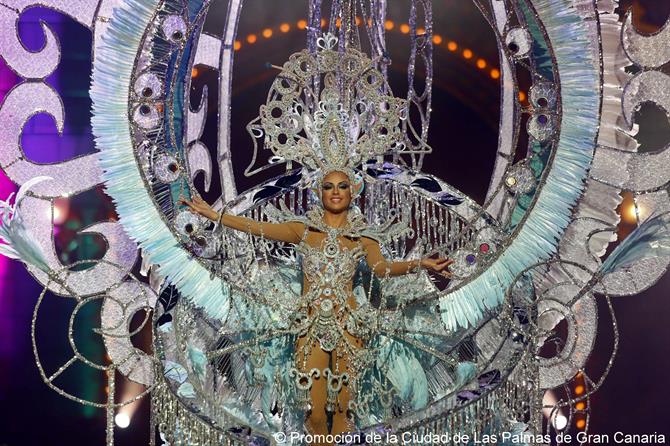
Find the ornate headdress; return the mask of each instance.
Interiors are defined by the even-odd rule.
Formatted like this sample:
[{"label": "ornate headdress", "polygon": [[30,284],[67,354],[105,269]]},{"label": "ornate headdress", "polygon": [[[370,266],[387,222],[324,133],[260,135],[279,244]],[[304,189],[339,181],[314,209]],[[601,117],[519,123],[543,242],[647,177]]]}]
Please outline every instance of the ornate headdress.
[{"label": "ornate headdress", "polygon": [[[380,158],[387,154],[407,152],[401,121],[407,118],[407,101],[393,96],[384,75],[376,68],[376,62],[359,50],[349,47],[339,51],[336,47],[338,39],[330,33],[317,40],[317,53],[313,54],[306,50],[293,54],[281,69],[270,90],[266,104],[261,106],[259,116],[246,127],[254,139],[255,151],[253,160],[244,174],[251,175],[275,164],[286,162],[289,169],[294,161],[313,171],[319,171],[319,179],[333,171],[342,171],[355,183],[354,169],[367,160]],[[273,152],[268,164],[252,170],[256,163],[259,139],[264,139],[264,146]]]}]

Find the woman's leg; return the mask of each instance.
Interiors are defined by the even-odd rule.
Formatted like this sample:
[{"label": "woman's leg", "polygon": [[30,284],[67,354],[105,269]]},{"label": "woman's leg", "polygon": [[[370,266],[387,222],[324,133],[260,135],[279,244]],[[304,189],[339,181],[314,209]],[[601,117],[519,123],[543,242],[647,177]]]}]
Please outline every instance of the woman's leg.
[{"label": "woman's leg", "polygon": [[[310,433],[328,435],[327,416],[325,411],[327,395],[327,382],[323,374],[323,369],[329,367],[330,359],[330,354],[324,351],[317,345],[312,346],[307,353],[305,366],[303,368],[303,349],[308,337],[302,337],[298,339],[298,362],[296,366],[302,373],[308,373],[314,368],[318,369],[320,373],[320,378],[313,378],[312,386],[310,392],[311,402],[312,406],[311,411],[306,418],[306,425]],[[327,443],[312,443],[315,444],[329,444]]]}]

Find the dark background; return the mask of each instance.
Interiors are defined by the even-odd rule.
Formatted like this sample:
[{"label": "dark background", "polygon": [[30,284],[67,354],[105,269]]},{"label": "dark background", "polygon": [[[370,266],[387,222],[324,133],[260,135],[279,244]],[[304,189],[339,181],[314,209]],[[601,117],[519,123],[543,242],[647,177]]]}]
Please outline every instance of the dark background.
[{"label": "dark background", "polygon": [[[428,157],[423,170],[436,174],[482,203],[493,165],[493,152],[497,145],[498,83],[489,72],[497,66],[497,50],[490,30],[470,2],[462,0],[435,0],[435,32],[444,39],[435,49],[435,80],[430,142],[436,152]],[[104,411],[81,406],[62,397],[43,384],[31,354],[30,325],[34,305],[41,289],[20,264],[0,258],[0,445],[104,445]],[[618,352],[610,374],[591,402],[590,433],[670,433],[666,404],[670,397],[667,380],[670,361],[667,291],[670,281],[667,275],[654,287],[641,295],[613,300],[620,337]],[[53,26],[61,41],[63,56],[58,72],[48,80],[63,96],[67,115],[64,136],[57,138],[52,120],[41,115],[28,122],[23,140],[28,157],[40,162],[56,161],[94,150],[90,127],[90,101],[87,95],[90,78],[90,32],[57,13],[34,7],[22,16],[20,32],[27,47],[38,51],[43,42],[38,20],[43,19]],[[251,143],[245,128],[265,99],[274,72],[263,68],[267,61],[280,66],[289,54],[304,47],[304,32],[296,29],[296,22],[305,17],[306,1],[247,0],[240,26],[241,49],[236,53],[233,107],[233,155],[240,168],[251,158]],[[101,191],[93,191],[62,205],[67,217],[59,228],[58,248],[64,263],[80,256],[95,255],[101,244],[95,237],[72,237],[83,224],[115,217]],[[42,310],[38,332],[41,354],[49,370],[54,370],[69,358],[66,338],[67,322],[72,304],[50,296]],[[399,26],[407,21],[407,2],[392,2],[389,18],[395,25],[387,34],[393,62],[390,73],[395,93],[403,96],[408,43]],[[670,12],[670,0],[623,1],[624,7],[634,6],[634,20],[641,32],[652,33],[664,24]],[[668,124],[660,110],[645,106],[638,117],[642,150],[656,150],[668,139]],[[105,400],[103,377],[79,368],[66,380],[65,387],[88,399]],[[148,436],[148,401],[141,402],[128,429],[116,429],[118,446],[146,444]],[[612,346],[605,302],[599,299],[603,327],[588,366],[599,369],[608,361]],[[0,58],[0,99],[18,81]],[[203,69],[195,83],[193,97],[212,74]],[[0,177],[0,197],[4,198],[12,187],[5,178]],[[103,361],[100,347],[93,341],[84,348]],[[259,178],[248,179],[238,175],[240,190],[257,183]],[[292,30],[283,34],[278,27],[286,21]],[[271,27],[274,36],[265,39],[261,31]],[[475,53],[471,60],[463,57],[464,48]],[[252,45],[245,38],[252,33],[258,37]],[[479,58],[486,62],[485,69],[475,66]],[[458,49],[451,52],[447,45],[456,41]],[[217,30],[216,18],[207,25]],[[621,231],[631,230],[624,220]],[[217,99],[210,88],[210,101]]]}]

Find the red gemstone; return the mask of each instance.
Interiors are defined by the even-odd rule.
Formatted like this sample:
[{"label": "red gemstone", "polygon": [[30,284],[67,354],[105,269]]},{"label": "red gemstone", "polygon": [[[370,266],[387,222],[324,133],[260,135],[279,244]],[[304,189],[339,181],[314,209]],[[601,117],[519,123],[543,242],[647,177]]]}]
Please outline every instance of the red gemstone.
[{"label": "red gemstone", "polygon": [[480,252],[484,253],[488,253],[490,248],[490,246],[486,243],[482,243],[479,248],[480,248]]}]

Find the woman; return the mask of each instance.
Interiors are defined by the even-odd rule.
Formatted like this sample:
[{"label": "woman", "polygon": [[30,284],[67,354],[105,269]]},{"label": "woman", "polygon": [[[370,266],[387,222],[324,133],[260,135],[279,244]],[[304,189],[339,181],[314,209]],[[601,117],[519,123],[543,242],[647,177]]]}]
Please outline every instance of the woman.
[{"label": "woman", "polygon": [[231,228],[278,241],[295,244],[303,256],[304,290],[302,302],[307,314],[307,322],[300,332],[296,350],[294,375],[297,387],[309,389],[311,411],[307,419],[308,429],[315,434],[335,434],[352,430],[347,421],[347,412],[356,381],[356,371],[365,366],[365,322],[357,318],[358,305],[352,291],[352,280],[359,260],[364,257],[371,270],[379,277],[404,275],[423,267],[450,278],[447,268],[453,260],[428,258],[391,263],[385,259],[376,240],[361,234],[361,221],[356,221],[349,212],[353,195],[351,178],[343,171],[332,171],[323,177],[321,188],[322,211],[308,213],[310,220],[279,223],[258,222],[248,218],[218,213],[200,198],[181,201],[192,211]]}]

